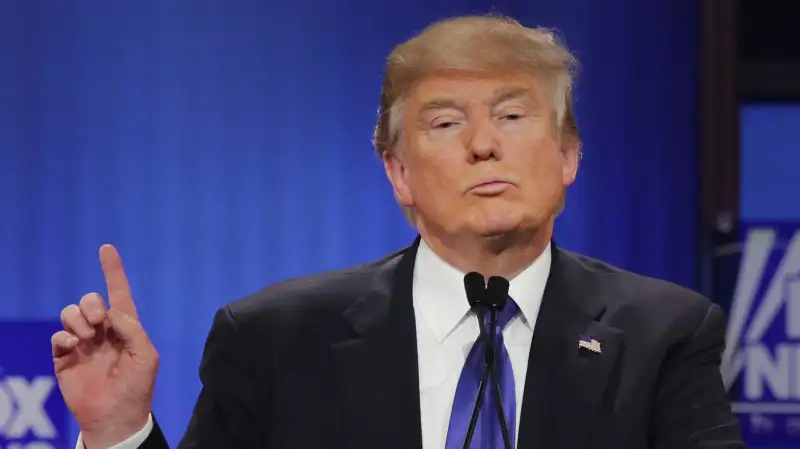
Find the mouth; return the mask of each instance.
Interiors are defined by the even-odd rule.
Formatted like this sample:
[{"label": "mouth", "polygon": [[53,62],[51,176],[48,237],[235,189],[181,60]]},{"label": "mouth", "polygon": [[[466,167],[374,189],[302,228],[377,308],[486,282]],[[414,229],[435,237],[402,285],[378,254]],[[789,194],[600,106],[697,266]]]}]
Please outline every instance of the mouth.
[{"label": "mouth", "polygon": [[489,180],[491,181],[482,182],[476,185],[468,190],[472,193],[481,196],[493,196],[501,194],[512,186],[512,184],[508,182],[500,180]]}]

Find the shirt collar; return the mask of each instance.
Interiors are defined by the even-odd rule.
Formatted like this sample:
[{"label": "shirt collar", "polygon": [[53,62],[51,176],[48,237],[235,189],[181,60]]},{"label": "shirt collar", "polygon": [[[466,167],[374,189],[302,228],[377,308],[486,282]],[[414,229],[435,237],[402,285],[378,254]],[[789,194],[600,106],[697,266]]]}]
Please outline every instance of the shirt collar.
[{"label": "shirt collar", "polygon": [[[443,341],[469,313],[470,309],[464,287],[464,273],[454,268],[439,257],[426,243],[424,239],[420,239],[415,262],[413,280],[413,289],[414,307],[431,329],[439,342]],[[548,242],[547,247],[537,259],[516,277],[510,280],[509,295],[519,306],[524,323],[532,330],[536,321],[552,261],[551,246]]]}]

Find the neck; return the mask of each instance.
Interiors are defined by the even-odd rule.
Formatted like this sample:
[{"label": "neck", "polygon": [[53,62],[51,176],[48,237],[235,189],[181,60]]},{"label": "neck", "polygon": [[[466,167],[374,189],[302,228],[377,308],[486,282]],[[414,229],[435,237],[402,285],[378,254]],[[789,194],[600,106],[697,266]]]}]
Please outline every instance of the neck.
[{"label": "neck", "polygon": [[420,235],[436,254],[449,264],[462,272],[477,271],[485,277],[496,276],[501,276],[511,280],[533,263],[543,252],[552,238],[553,226],[552,220],[548,225],[536,231],[517,231],[495,236],[455,235],[441,235],[427,231],[423,226],[419,228]]}]

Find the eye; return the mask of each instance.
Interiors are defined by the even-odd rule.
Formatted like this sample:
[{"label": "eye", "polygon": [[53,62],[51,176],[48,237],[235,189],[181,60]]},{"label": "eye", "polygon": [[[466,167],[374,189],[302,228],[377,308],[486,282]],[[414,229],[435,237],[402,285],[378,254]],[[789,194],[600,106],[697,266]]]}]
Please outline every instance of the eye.
[{"label": "eye", "polygon": [[501,120],[508,121],[516,121],[520,120],[524,118],[526,112],[524,108],[519,106],[511,106],[509,107],[505,107],[499,110],[499,114],[498,115]]},{"label": "eye", "polygon": [[461,117],[450,115],[445,115],[439,116],[430,121],[430,125],[431,129],[440,130],[444,130],[452,128],[458,126],[463,121]]},{"label": "eye", "polygon": [[502,118],[507,120],[514,121],[518,120],[522,118],[522,115],[520,114],[505,114]]}]

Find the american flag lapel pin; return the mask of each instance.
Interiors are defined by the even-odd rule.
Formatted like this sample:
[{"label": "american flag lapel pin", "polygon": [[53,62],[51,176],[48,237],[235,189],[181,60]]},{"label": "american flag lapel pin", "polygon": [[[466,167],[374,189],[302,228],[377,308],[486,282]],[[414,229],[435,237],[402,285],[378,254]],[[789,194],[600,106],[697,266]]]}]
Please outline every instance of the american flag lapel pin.
[{"label": "american flag lapel pin", "polygon": [[583,349],[599,354],[601,353],[601,346],[600,342],[596,340],[585,335],[579,335],[578,344],[578,348]]}]

